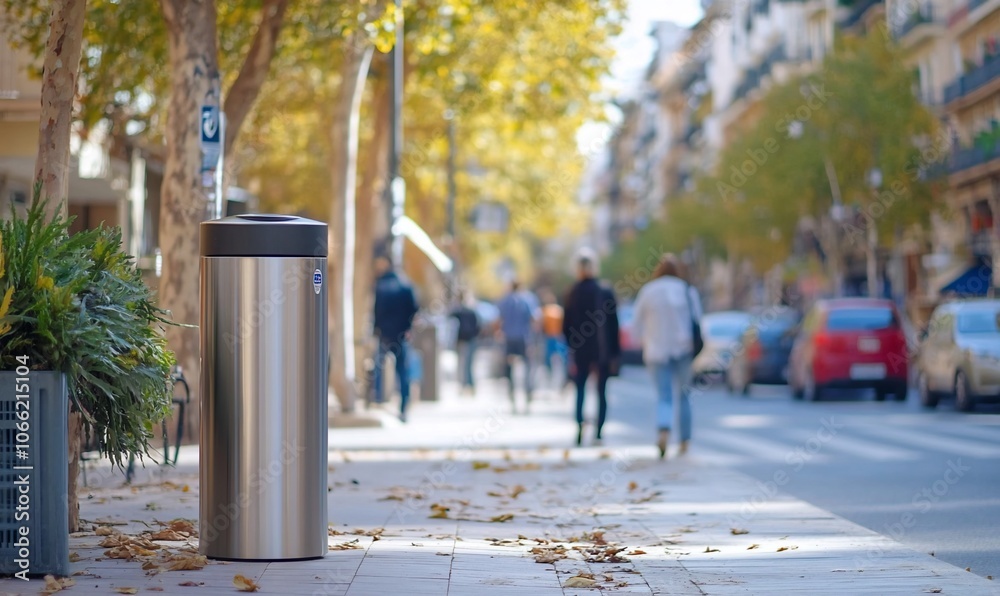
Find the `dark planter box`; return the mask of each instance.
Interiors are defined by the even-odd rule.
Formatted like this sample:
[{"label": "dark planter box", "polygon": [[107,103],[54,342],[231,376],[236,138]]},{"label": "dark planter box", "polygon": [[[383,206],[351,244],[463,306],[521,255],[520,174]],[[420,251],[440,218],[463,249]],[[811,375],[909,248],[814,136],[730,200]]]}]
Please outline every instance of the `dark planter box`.
[{"label": "dark planter box", "polygon": [[45,575],[68,576],[69,570],[68,493],[68,393],[65,375],[48,371],[31,371],[24,375],[15,371],[1,371],[0,376],[0,574],[36,577]]}]

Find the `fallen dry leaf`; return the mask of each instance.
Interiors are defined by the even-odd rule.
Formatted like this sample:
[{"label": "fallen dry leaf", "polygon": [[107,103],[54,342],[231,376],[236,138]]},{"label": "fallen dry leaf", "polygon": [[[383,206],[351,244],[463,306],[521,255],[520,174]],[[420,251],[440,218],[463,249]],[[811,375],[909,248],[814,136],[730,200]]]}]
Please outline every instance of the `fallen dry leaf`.
[{"label": "fallen dry leaf", "polygon": [[516,485],[511,489],[510,498],[516,499],[519,495],[523,493],[527,490],[524,486],[520,485]]},{"label": "fallen dry leaf", "polygon": [[241,592],[257,592],[260,586],[252,580],[240,574],[236,574],[233,579],[233,585]]},{"label": "fallen dry leaf", "polygon": [[628,485],[628,490],[629,492],[633,492],[638,489],[638,483],[634,481],[630,481]]},{"label": "fallen dry leaf", "polygon": [[77,562],[81,560],[81,558],[79,554],[75,551],[74,551],[69,554],[69,562]]},{"label": "fallen dry leaf", "polygon": [[595,586],[596,580],[590,578],[579,576],[575,576],[566,580],[564,584],[564,588],[587,588]]},{"label": "fallen dry leaf", "polygon": [[644,551],[640,550],[635,550],[626,554],[631,555],[643,555],[648,554]]},{"label": "fallen dry leaf", "polygon": [[186,581],[178,584],[179,586],[188,587],[196,587],[202,585],[204,585],[203,582]]},{"label": "fallen dry leaf", "polygon": [[760,545],[758,544],[752,544],[746,549],[749,550],[753,550],[759,548]]},{"label": "fallen dry leaf", "polygon": [[489,462],[481,461],[472,461],[472,466],[473,470],[480,470],[485,469],[490,467]]},{"label": "fallen dry leaf", "polygon": [[150,539],[156,541],[183,541],[187,539],[188,535],[169,529],[164,529],[159,531],[155,532],[150,535]]},{"label": "fallen dry leaf", "polygon": [[120,530],[117,529],[110,526],[101,526],[95,529],[95,534],[98,536],[109,536],[120,533]]},{"label": "fallen dry leaf", "polygon": [[490,522],[497,523],[501,523],[509,521],[514,519],[514,515],[510,513],[504,513],[490,518]]},{"label": "fallen dry leaf", "polygon": [[718,549],[713,548],[709,547],[705,547],[707,548],[702,552],[707,553],[720,552],[720,550]]},{"label": "fallen dry leaf", "polygon": [[731,534],[736,535],[741,535],[748,534],[749,530],[737,528],[732,528],[731,530]]},{"label": "fallen dry leaf", "polygon": [[138,593],[138,588],[130,587],[116,587],[114,592],[121,594],[133,594],[133,595]]},{"label": "fallen dry leaf", "polygon": [[405,499],[401,496],[395,495],[389,495],[378,500],[381,501],[402,501]]},{"label": "fallen dry leaf", "polygon": [[174,531],[182,533],[186,533],[192,536],[197,535],[197,529],[193,521],[179,518],[168,522],[167,528]]},{"label": "fallen dry leaf", "polygon": [[355,539],[351,541],[329,546],[327,549],[331,551],[342,550],[361,549],[362,547],[359,543],[359,539]]},{"label": "fallen dry leaf", "polygon": [[45,585],[42,592],[45,594],[52,594],[54,593],[75,585],[75,581],[70,578],[56,578],[52,575],[46,575],[44,579]]},{"label": "fallen dry leaf", "polygon": [[632,500],[632,503],[638,504],[645,503],[649,502],[662,495],[663,493],[660,491],[654,491],[648,495],[638,498]]},{"label": "fallen dry leaf", "polygon": [[163,592],[165,588],[155,586],[154,587],[150,587],[144,588],[148,591],[157,592]]},{"label": "fallen dry leaf", "polygon": [[510,470],[521,471],[537,471],[542,469],[542,467],[539,463],[529,462],[528,463],[518,464],[514,464],[509,467]]},{"label": "fallen dry leaf", "polygon": [[776,552],[781,552],[789,550],[794,550],[798,548],[797,546],[783,546],[778,548]]},{"label": "fallen dry leaf", "polygon": [[166,570],[171,571],[176,571],[199,570],[204,568],[208,563],[207,558],[203,555],[174,555],[167,563]]}]

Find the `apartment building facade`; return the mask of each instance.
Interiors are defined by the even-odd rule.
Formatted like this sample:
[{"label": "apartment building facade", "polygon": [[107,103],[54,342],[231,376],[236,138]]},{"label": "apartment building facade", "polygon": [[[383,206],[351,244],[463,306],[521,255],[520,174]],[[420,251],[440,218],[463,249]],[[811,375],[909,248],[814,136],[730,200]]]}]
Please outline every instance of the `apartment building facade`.
[{"label": "apartment building facade", "polygon": [[933,142],[949,154],[945,164],[928,160],[922,174],[946,181],[946,189],[938,198],[942,208],[922,235],[904,236],[891,253],[883,250],[878,265],[893,281],[894,291],[933,299],[952,290],[970,293],[969,282],[987,292],[994,276],[982,272],[1000,264],[1000,0],[718,0],[705,3],[705,18],[690,29],[683,45],[668,60],[659,59],[649,71],[645,89],[626,110],[625,124],[618,129],[601,177],[608,185],[597,193],[611,212],[626,204],[622,224],[667,216],[671,199],[693,189],[690,183],[699,171],[711,171],[721,150],[760,118],[760,100],[770,87],[813,69],[835,48],[835,37],[841,32],[852,34],[880,33],[898,43],[914,76],[914,92],[939,117],[944,137]]}]

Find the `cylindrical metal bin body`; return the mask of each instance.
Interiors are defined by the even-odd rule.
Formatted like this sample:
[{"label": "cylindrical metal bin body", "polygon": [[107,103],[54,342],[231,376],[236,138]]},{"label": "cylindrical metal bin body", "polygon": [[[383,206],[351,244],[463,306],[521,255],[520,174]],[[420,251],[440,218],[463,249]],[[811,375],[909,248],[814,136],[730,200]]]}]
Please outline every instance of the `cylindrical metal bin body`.
[{"label": "cylindrical metal bin body", "polygon": [[[326,267],[326,258],[311,256],[205,256],[201,264],[201,340],[202,344],[200,502],[200,552],[211,558],[243,560],[285,560],[323,557],[327,551],[327,369],[328,365]],[[202,250],[212,252],[254,252],[250,249],[214,250],[212,241],[206,241],[203,223]]]}]

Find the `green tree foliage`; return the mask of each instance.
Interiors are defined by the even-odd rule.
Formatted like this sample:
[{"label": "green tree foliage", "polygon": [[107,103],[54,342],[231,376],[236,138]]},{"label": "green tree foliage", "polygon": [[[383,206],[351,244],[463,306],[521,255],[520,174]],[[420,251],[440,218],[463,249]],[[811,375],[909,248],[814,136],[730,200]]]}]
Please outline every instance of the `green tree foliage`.
[{"label": "green tree foliage", "polygon": [[[925,223],[933,206],[934,186],[923,177],[925,170],[943,157],[934,117],[915,97],[911,70],[903,65],[898,49],[882,35],[874,33],[865,38],[844,37],[819,70],[771,89],[762,100],[759,118],[722,151],[716,169],[699,179],[697,198],[704,208],[674,220],[674,228],[701,227],[712,245],[723,247],[730,256],[751,259],[761,271],[789,257],[797,224],[803,216],[823,217],[833,205],[831,178],[834,174],[845,205],[859,211],[859,220],[873,220],[884,238],[907,225]],[[869,174],[875,167],[881,171],[883,183],[879,189],[871,188]],[[848,225],[848,238],[863,232]]]},{"label": "green tree foliage", "polygon": [[131,455],[146,455],[154,424],[170,414],[171,392],[167,379],[173,360],[162,335],[165,313],[157,308],[132,259],[121,250],[121,236],[117,228],[103,228],[68,235],[69,221],[58,216],[48,220],[37,196],[25,219],[13,214],[0,222],[0,370],[13,370],[18,365],[17,357],[27,356],[33,370],[52,370],[66,373],[72,403],[98,438],[99,449],[120,467]]},{"label": "green tree foliage", "polygon": [[[132,122],[128,133],[145,132],[151,141],[161,140],[165,130],[165,116],[170,84],[166,27],[158,0],[88,0],[84,32],[84,50],[80,73],[80,118],[86,129],[105,118],[118,125]],[[248,23],[259,23],[262,0],[247,0],[239,2],[218,2],[219,59],[224,83],[231,83],[238,72],[256,29]],[[49,5],[41,0],[2,0],[7,17],[4,33],[14,46],[24,48],[40,59],[45,50]]]},{"label": "green tree foliage", "polygon": [[[624,3],[619,0],[564,0],[532,4],[513,0],[450,0],[406,3],[406,75],[404,151],[400,170],[407,183],[407,213],[437,239],[446,231],[446,164],[448,149],[446,111],[451,110],[456,126],[458,243],[467,269],[483,292],[497,293],[501,286],[490,265],[500,256],[514,256],[524,276],[530,275],[534,238],[548,238],[585,221],[573,198],[584,163],[576,144],[576,133],[583,121],[600,119],[600,79],[611,61],[610,37],[617,33]],[[330,183],[326,157],[329,153],[329,104],[339,83],[335,39],[325,48],[315,43],[308,23],[296,23],[285,32],[287,45],[306,44],[313,48],[310,60],[297,60],[299,54],[286,48],[261,96],[261,100],[241,151],[241,178],[254,181],[264,204],[276,210],[305,212],[317,217],[326,217]],[[477,233],[467,221],[475,206],[486,199],[505,203],[511,211],[511,230],[503,235]],[[369,85],[362,140],[373,137],[375,107],[370,104],[377,85]],[[378,40],[392,30],[390,14],[383,22],[374,23],[370,32]],[[376,57],[371,78],[387,77],[384,57]],[[363,143],[363,152],[378,150]]]}]

